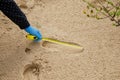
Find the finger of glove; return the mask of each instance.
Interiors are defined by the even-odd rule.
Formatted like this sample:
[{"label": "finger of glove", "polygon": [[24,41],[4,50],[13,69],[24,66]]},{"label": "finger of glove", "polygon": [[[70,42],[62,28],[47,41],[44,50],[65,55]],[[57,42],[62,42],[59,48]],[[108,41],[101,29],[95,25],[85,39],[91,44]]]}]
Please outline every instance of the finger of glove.
[{"label": "finger of glove", "polygon": [[42,36],[39,31],[36,33],[36,35],[37,39],[34,41],[38,41],[37,42],[41,40],[42,38]]},{"label": "finger of glove", "polygon": [[38,31],[40,30],[34,29],[29,33],[32,34],[34,36],[38,37],[36,38],[41,38],[41,33]]},{"label": "finger of glove", "polygon": [[38,30],[37,34],[38,32],[38,38],[41,39],[42,39],[42,36],[40,32]]}]

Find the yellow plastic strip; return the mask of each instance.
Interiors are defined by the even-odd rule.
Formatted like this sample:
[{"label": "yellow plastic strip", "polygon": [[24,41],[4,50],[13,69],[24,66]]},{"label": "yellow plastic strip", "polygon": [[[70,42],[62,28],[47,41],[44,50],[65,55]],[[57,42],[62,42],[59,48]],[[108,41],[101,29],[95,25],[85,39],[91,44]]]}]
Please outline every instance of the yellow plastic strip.
[{"label": "yellow plastic strip", "polygon": [[[82,49],[84,48],[79,45],[74,43],[61,41],[55,39],[49,38],[42,38],[43,41],[46,41],[54,43],[63,45],[68,46],[70,46],[76,48]],[[26,38],[31,40],[35,40],[35,36],[34,36],[30,34],[26,35]]]},{"label": "yellow plastic strip", "polygon": [[80,45],[68,42],[60,41],[55,39],[49,38],[42,38],[43,41],[46,41],[54,43],[63,45],[68,46],[74,47],[77,48],[82,49],[84,48],[80,46]]}]

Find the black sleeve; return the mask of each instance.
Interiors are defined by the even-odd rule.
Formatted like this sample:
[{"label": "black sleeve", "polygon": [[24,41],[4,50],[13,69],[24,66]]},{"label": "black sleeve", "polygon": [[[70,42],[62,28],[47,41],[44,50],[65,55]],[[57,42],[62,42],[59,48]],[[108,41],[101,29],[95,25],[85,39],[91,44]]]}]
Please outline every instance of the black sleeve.
[{"label": "black sleeve", "polygon": [[16,1],[10,0],[0,0],[0,10],[11,20],[16,24],[22,29],[24,29],[29,26],[30,26],[30,25],[25,15],[20,9],[15,2]]}]

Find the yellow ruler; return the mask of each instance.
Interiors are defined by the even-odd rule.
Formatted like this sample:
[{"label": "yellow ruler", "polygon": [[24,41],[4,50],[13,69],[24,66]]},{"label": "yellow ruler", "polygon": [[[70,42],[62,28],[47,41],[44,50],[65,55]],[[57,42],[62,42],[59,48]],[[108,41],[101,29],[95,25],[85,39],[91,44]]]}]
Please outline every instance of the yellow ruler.
[{"label": "yellow ruler", "polygon": [[[84,48],[79,45],[74,43],[61,41],[59,40],[54,39],[50,38],[44,38],[43,36],[42,40],[45,41],[46,41],[54,43],[63,45],[68,46],[70,46],[76,48],[82,49]],[[26,38],[30,40],[34,40],[38,38],[30,34],[29,34],[25,36],[27,37]]]}]

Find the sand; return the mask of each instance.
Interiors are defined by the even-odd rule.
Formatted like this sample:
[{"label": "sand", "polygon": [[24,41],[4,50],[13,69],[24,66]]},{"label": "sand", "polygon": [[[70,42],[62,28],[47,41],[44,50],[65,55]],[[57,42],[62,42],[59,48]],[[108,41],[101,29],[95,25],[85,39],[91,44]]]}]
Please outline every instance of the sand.
[{"label": "sand", "polygon": [[41,32],[44,37],[54,38],[60,40],[69,42],[73,42],[79,44],[84,47],[84,51],[82,51],[78,49],[55,44],[41,41],[42,42],[36,43],[35,43],[25,38],[26,33],[27,34],[24,30],[20,30],[19,27],[12,22],[5,16],[1,13],[0,16],[0,80],[120,80],[120,27],[115,27],[111,25],[112,23],[108,20],[110,19],[98,20],[86,17],[87,16],[83,14],[83,10],[85,9],[86,5],[82,0],[31,0],[28,2],[24,0],[18,0],[16,1],[26,15],[32,26],[34,26],[38,28]]}]

